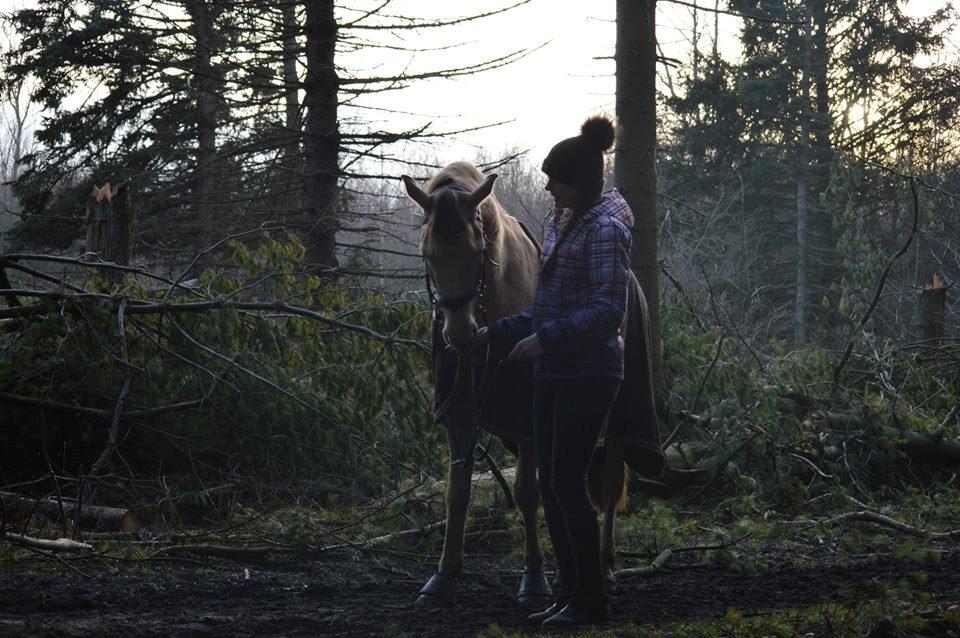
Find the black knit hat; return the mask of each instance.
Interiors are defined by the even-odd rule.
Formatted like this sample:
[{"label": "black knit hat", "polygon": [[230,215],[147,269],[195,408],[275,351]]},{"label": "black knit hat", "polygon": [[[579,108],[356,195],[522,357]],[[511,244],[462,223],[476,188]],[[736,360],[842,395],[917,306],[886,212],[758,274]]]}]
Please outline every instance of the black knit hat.
[{"label": "black knit hat", "polygon": [[586,201],[593,202],[603,189],[603,153],[612,147],[615,135],[613,123],[605,116],[594,116],[587,119],[581,127],[581,134],[561,141],[552,148],[543,162],[542,171],[551,177],[575,187],[584,197]]}]

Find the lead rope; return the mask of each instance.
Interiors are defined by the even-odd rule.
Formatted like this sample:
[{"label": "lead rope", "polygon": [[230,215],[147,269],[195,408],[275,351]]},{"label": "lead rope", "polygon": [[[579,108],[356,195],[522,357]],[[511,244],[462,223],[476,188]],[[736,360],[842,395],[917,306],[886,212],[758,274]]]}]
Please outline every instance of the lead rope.
[{"label": "lead rope", "polygon": [[[486,247],[491,243],[481,229],[484,245],[480,269],[471,299],[476,297],[478,301],[477,307],[481,314],[484,326],[489,326],[489,321],[483,299],[486,287],[486,263],[488,259],[495,264],[486,251]],[[464,355],[458,352],[453,387],[449,395],[436,410],[435,414],[442,415],[447,412],[457,395],[461,380],[461,369],[465,364]],[[477,412],[476,401],[478,394],[474,381],[473,366],[469,365],[470,371],[469,387],[474,390],[474,406],[465,406],[468,413],[473,414],[474,432],[473,443],[468,455],[473,458],[479,435],[479,424],[481,419]],[[425,284],[429,299],[434,308],[438,305],[448,305],[445,298],[434,292],[429,270],[425,258]],[[452,461],[453,464],[465,464],[468,460],[466,455],[462,454],[457,438],[452,429],[447,426],[448,435],[456,460]],[[489,368],[490,348],[488,343],[484,359],[484,370],[481,376],[481,387],[486,383],[487,372]],[[453,301],[460,301],[459,297]]]},{"label": "lead rope", "polygon": [[[451,464],[458,465],[464,465],[469,461],[481,459],[486,450],[479,456],[475,456],[475,451],[478,446],[483,413],[483,403],[485,398],[492,348],[488,342],[485,348],[483,370],[480,379],[479,387],[475,382],[473,365],[469,365],[470,378],[468,387],[473,390],[473,406],[467,406],[466,411],[472,416],[473,430],[473,436],[471,444],[466,453],[460,447],[455,433],[448,426],[448,433],[456,458]],[[485,327],[489,325],[486,309],[481,300],[478,306]],[[457,374],[459,374],[464,355],[458,352]],[[455,387],[458,379],[455,377]],[[451,393],[451,400],[455,393]],[[449,399],[444,404],[448,403]]]},{"label": "lead rope", "polygon": [[[470,387],[473,388],[473,406],[466,409],[472,415],[473,429],[473,438],[468,453],[470,460],[482,460],[487,453],[488,445],[486,449],[478,444],[483,420],[483,407],[487,394],[487,386],[489,382],[491,354],[492,348],[488,341],[484,355],[483,369],[479,385],[475,384],[473,376],[474,368],[470,365],[471,379]],[[485,263],[481,272],[481,295],[477,306],[483,322],[483,327],[488,327],[490,324],[485,305],[482,299],[482,293],[485,289]],[[458,460],[454,464],[465,464],[468,460],[467,455],[457,449]],[[499,359],[492,376],[495,380],[504,361]],[[484,241],[485,247],[489,242],[484,234]],[[489,258],[484,248],[484,260]],[[479,455],[475,453],[478,447],[482,450]],[[451,441],[456,439],[451,431]]]},{"label": "lead rope", "polygon": [[[465,451],[461,448],[455,432],[448,426],[447,430],[455,460],[450,462],[454,465],[464,465],[469,461],[484,459],[489,445],[485,448],[478,445],[483,418],[483,404],[485,403],[487,386],[490,382],[490,365],[492,348],[488,342],[485,350],[483,368],[479,385],[475,384],[474,367],[467,362],[469,373],[468,387],[473,389],[473,406],[466,406],[466,411],[471,414],[473,426],[473,437],[469,448]],[[464,354],[458,352],[456,369],[453,388],[450,394],[437,411],[441,414],[445,412],[456,396],[460,381],[461,369],[464,365]],[[479,300],[477,306],[482,319],[483,327],[487,327],[490,323],[482,296],[485,289],[485,264],[481,268]],[[499,360],[493,372],[493,380],[497,376],[505,360]],[[478,447],[482,450],[479,455],[475,454]],[[484,260],[489,257],[485,253]],[[427,278],[429,286],[429,272]]]}]

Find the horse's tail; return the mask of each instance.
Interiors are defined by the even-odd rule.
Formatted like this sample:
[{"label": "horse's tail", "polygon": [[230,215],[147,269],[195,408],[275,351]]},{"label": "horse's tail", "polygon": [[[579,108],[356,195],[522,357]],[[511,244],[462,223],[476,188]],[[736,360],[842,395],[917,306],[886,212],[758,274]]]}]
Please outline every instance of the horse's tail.
[{"label": "horse's tail", "polygon": [[606,465],[606,446],[596,450],[592,459],[588,473],[587,482],[590,499],[595,510],[602,513],[606,510],[606,502],[611,495],[618,496],[614,511],[619,514],[626,509],[628,498],[627,488],[628,482],[627,468],[622,460],[612,461],[620,467]]}]

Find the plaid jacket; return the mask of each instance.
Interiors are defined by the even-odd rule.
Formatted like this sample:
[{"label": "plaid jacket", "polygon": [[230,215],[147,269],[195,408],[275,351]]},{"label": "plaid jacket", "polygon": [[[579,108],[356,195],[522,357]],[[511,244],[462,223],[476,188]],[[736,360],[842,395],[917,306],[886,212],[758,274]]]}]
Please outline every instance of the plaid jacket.
[{"label": "plaid jacket", "polygon": [[615,188],[603,193],[601,201],[577,220],[558,248],[557,241],[561,212],[556,210],[546,229],[540,265],[540,276],[533,306],[516,315],[502,318],[489,326],[490,339],[496,343],[515,342],[535,332],[545,352],[534,364],[537,378],[589,378],[622,379],[624,366],[624,343],[619,331],[626,311],[633,215],[626,201]]}]

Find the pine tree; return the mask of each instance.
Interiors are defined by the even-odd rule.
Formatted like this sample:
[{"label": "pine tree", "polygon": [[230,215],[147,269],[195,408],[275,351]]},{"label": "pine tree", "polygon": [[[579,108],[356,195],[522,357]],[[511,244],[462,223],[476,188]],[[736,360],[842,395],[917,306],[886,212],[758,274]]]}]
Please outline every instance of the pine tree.
[{"label": "pine tree", "polygon": [[[475,15],[443,20],[392,16],[380,4],[363,11],[336,8],[331,0],[229,3],[219,0],[154,0],[135,4],[114,0],[40,0],[35,8],[16,12],[14,19],[21,36],[20,61],[7,67],[11,79],[37,78],[35,97],[49,113],[38,135],[41,149],[26,159],[29,165],[14,188],[32,217],[19,227],[20,240],[64,245],[79,235],[79,206],[92,183],[132,181],[140,212],[142,244],[157,248],[202,247],[234,228],[255,226],[267,219],[299,231],[306,246],[308,262],[326,271],[336,266],[336,233],[343,224],[342,180],[367,178],[358,162],[392,143],[444,135],[427,124],[413,131],[383,131],[344,126],[338,113],[343,102],[355,102],[368,93],[397,90],[422,79],[478,73],[517,60],[524,52],[514,50],[496,58],[447,67],[371,75],[339,66],[339,56],[358,47],[387,55],[405,47],[383,43],[402,32],[441,30],[509,10],[527,0]],[[50,218],[72,217],[77,223],[50,222]]]},{"label": "pine tree", "polygon": [[[841,230],[835,227],[828,196],[839,164],[864,159],[895,164],[917,137],[917,126],[943,105],[957,99],[948,92],[933,97],[927,83],[937,70],[917,66],[916,55],[937,50],[943,43],[942,27],[950,13],[941,10],[923,19],[906,16],[896,0],[818,0],[808,3],[795,0],[729,0],[729,10],[744,16],[739,36],[744,55],[734,63],[707,57],[700,77],[688,77],[679,96],[666,102],[674,114],[664,159],[667,185],[683,184],[682,198],[709,210],[715,203],[722,215],[720,236],[706,241],[715,248],[720,282],[714,292],[739,300],[741,313],[758,312],[771,319],[773,334],[789,339],[786,327],[801,323],[793,318],[800,313],[823,333],[830,330],[831,312],[822,310],[819,303],[844,273],[836,245]],[[797,296],[799,245],[804,237],[808,243],[807,293]],[[802,238],[797,235],[797,212],[804,209],[808,223]],[[718,204],[715,192],[731,194]],[[797,206],[802,193],[806,194],[805,204]],[[804,83],[805,51],[808,80]],[[857,117],[868,112],[869,120]]]}]

